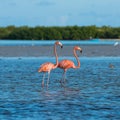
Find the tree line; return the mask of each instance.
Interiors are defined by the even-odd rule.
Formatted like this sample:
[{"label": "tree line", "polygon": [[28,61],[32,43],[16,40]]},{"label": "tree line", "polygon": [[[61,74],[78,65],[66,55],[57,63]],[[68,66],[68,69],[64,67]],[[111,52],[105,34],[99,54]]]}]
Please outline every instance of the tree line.
[{"label": "tree line", "polygon": [[18,40],[83,40],[95,38],[112,39],[120,39],[120,27],[115,27],[105,26],[99,27],[92,25],[94,26],[66,26],[62,27],[54,26],[48,27],[42,26],[30,27],[26,26],[16,27],[14,26],[0,27],[0,39]]}]

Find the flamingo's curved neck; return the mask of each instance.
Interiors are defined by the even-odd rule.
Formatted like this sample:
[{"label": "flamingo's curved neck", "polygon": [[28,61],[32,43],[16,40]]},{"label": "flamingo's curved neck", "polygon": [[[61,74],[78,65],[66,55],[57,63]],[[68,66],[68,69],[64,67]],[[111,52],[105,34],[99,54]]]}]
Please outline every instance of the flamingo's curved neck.
[{"label": "flamingo's curved neck", "polygon": [[56,68],[58,65],[58,56],[56,50],[56,43],[54,46],[54,52],[56,59],[56,63],[54,67]]},{"label": "flamingo's curved neck", "polygon": [[74,51],[74,55],[77,61],[78,65],[76,66],[75,67],[75,68],[79,68],[80,66],[80,62],[76,53],[76,50],[74,48],[73,53]]}]

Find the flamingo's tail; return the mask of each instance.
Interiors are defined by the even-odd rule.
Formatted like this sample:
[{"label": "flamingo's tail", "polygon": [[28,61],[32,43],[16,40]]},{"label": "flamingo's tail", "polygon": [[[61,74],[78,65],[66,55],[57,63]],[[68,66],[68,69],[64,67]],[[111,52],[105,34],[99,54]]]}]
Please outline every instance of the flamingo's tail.
[{"label": "flamingo's tail", "polygon": [[40,67],[38,70],[38,72],[41,72],[42,71]]}]

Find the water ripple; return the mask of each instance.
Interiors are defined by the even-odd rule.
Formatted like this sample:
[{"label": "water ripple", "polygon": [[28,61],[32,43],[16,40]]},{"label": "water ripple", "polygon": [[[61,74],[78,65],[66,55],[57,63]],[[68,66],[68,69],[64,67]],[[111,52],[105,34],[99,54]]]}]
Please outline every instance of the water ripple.
[{"label": "water ripple", "polygon": [[[42,74],[36,72],[39,66],[46,58],[42,59],[43,60],[37,59],[2,59],[0,62],[0,68],[2,69],[0,72],[0,119],[3,120],[24,120],[26,119],[31,120],[35,119],[36,120],[42,119],[43,120],[49,119],[52,120],[56,119],[57,120],[68,120],[72,119],[87,120],[97,120],[95,119],[104,120],[120,120],[120,97],[119,93],[120,89],[120,67],[119,69],[120,64],[119,59],[108,59],[104,58],[100,59],[81,59],[81,65],[82,65],[80,69],[72,70],[74,69],[68,70],[67,75],[66,84],[62,88],[60,82],[62,75],[62,70],[58,69],[51,72],[50,83],[48,89],[41,87]],[[109,68],[109,63],[114,64],[115,68]]]}]

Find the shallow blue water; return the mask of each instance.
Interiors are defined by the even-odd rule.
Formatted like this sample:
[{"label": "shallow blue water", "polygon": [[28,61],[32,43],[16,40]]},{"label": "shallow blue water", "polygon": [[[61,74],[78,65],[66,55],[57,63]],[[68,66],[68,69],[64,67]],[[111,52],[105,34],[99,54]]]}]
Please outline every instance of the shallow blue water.
[{"label": "shallow blue water", "polygon": [[[67,71],[67,75],[65,87],[61,87],[60,81],[62,74],[62,70],[57,68],[51,72],[50,81],[48,90],[41,88],[42,74],[37,72],[37,70],[42,63],[48,61],[55,62],[54,58],[49,58],[45,57],[43,58],[0,58],[0,120],[120,120],[120,57],[109,57],[85,58],[81,58],[81,68],[75,70],[71,69]],[[68,58],[75,62],[74,58],[70,57]]]},{"label": "shallow blue water", "polygon": [[[13,46],[16,45],[14,46],[19,45],[24,45],[33,46],[37,45],[35,46],[40,45],[53,45],[55,41],[53,40],[0,40],[0,46],[4,46],[2,45],[9,46],[7,45],[11,46],[9,45]],[[120,41],[116,40],[104,40],[95,39],[91,40],[83,40],[85,41],[77,40],[73,40],[75,41],[69,40],[59,40],[65,45],[85,45],[83,44],[91,45],[96,44],[94,45],[99,44],[111,45],[112,43],[112,45],[116,43],[114,42],[118,42],[120,45]]]}]

